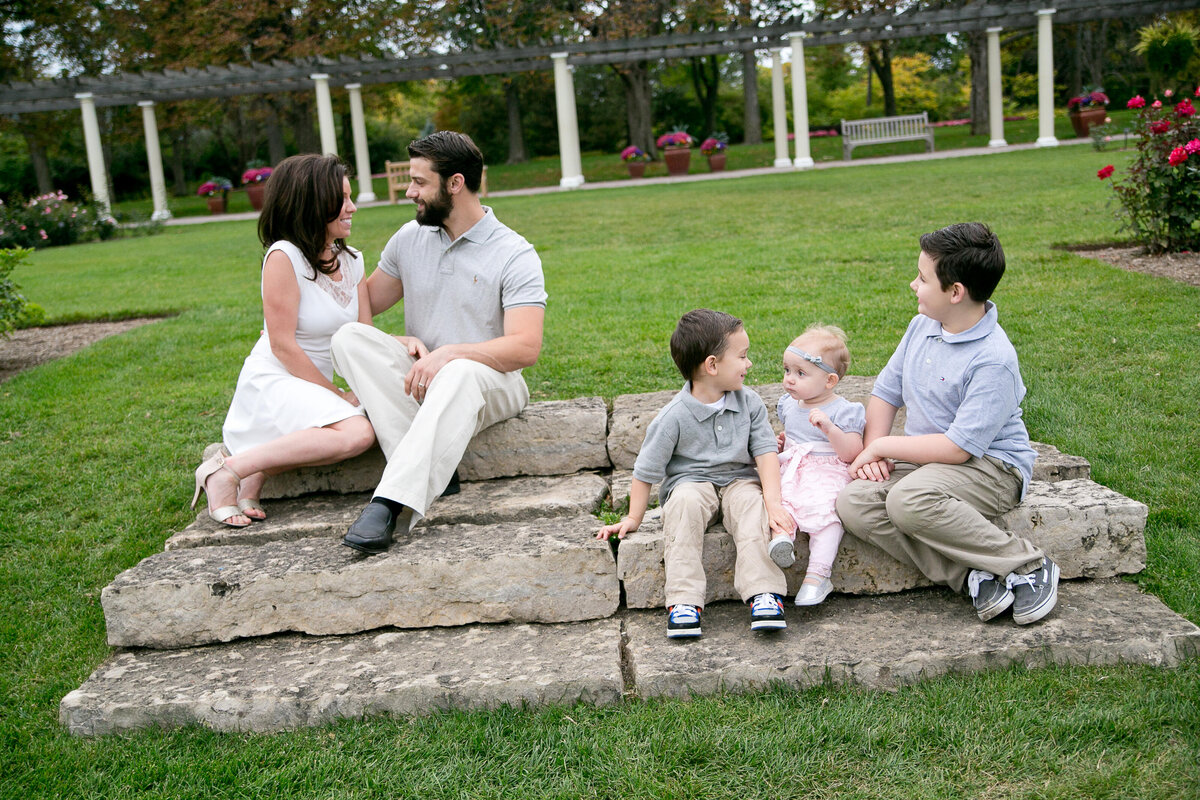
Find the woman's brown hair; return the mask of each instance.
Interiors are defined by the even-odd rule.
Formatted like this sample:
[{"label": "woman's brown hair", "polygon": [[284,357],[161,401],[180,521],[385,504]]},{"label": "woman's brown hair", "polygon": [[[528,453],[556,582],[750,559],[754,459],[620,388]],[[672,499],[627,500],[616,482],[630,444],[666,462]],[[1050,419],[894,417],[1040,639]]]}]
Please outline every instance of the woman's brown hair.
[{"label": "woman's brown hair", "polygon": [[[338,268],[338,255],[342,252],[355,252],[340,238],[334,241],[330,258],[321,258],[327,243],[327,226],[339,217],[344,203],[343,180],[347,175],[346,165],[336,155],[301,154],[284,159],[275,168],[266,183],[263,208],[258,223],[259,238],[265,248],[284,239],[298,248],[314,269],[328,275]],[[309,279],[316,280],[315,272]]]}]

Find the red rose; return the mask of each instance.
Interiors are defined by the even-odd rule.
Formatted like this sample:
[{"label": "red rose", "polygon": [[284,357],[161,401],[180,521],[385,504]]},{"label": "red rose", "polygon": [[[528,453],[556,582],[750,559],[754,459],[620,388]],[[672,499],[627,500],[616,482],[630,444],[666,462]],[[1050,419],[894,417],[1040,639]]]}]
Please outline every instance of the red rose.
[{"label": "red rose", "polygon": [[1106,165],[1097,172],[1097,177],[1102,180],[1108,178],[1114,173],[1114,169],[1113,165]]},{"label": "red rose", "polygon": [[1175,106],[1175,112],[1178,117],[1186,117],[1195,114],[1195,109],[1189,99],[1185,98]]},{"label": "red rose", "polygon": [[1170,127],[1170,121],[1165,119],[1154,122],[1150,125],[1151,132],[1155,134],[1162,134],[1167,132]]},{"label": "red rose", "polygon": [[1146,104],[1145,100],[1139,94],[1130,99],[1127,103],[1127,108],[1132,109],[1138,109],[1143,108]]},{"label": "red rose", "polygon": [[1176,166],[1184,162],[1188,159],[1188,154],[1184,147],[1175,147],[1169,155],[1168,161],[1171,166]]}]

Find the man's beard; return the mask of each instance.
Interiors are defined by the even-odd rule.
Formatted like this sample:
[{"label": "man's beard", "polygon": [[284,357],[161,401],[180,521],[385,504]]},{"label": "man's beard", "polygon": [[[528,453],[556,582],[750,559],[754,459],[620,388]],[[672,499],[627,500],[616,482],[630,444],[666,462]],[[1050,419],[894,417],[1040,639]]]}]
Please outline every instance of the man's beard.
[{"label": "man's beard", "polygon": [[452,198],[446,187],[443,179],[436,198],[425,203],[424,212],[419,207],[415,219],[420,225],[442,227],[453,209]]}]

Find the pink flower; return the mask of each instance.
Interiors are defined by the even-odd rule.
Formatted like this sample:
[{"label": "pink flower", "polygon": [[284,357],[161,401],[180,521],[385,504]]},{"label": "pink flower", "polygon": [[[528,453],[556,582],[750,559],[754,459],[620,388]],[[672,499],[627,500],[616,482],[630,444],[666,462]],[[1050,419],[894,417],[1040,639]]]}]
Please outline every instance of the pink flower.
[{"label": "pink flower", "polygon": [[1175,107],[1175,112],[1178,117],[1187,117],[1195,114],[1195,109],[1188,98],[1183,98]]},{"label": "pink flower", "polygon": [[1154,122],[1150,125],[1150,131],[1155,134],[1162,134],[1167,132],[1170,127],[1170,121],[1165,119]]},{"label": "pink flower", "polygon": [[1194,139],[1184,145],[1186,151],[1190,154],[1195,154],[1196,152],[1200,152],[1200,139]]},{"label": "pink flower", "polygon": [[1188,154],[1184,147],[1176,147],[1171,152],[1168,159],[1168,163],[1172,166],[1176,166],[1184,162],[1188,159]]},{"label": "pink flower", "polygon": [[1195,91],[1194,96],[1199,97],[1200,97],[1200,86],[1198,86]]},{"label": "pink flower", "polygon": [[1127,108],[1132,109],[1138,109],[1143,108],[1146,104],[1145,100],[1140,95],[1136,95],[1127,102]]},{"label": "pink flower", "polygon": [[23,223],[21,226],[20,224],[20,230],[24,231],[25,229],[26,231],[26,227]]},{"label": "pink flower", "polygon": [[1157,109],[1162,107],[1162,103],[1161,101],[1156,99],[1151,105],[1151,107]]},{"label": "pink flower", "polygon": [[1097,172],[1097,177],[1102,180],[1108,178],[1113,174],[1114,170],[1113,165],[1106,165]]},{"label": "pink flower", "polygon": [[48,236],[44,230],[39,230],[40,237],[44,240],[48,239]]},{"label": "pink flower", "polygon": [[1170,98],[1174,95],[1173,90],[1167,88],[1164,92],[1164,96],[1168,98]]}]

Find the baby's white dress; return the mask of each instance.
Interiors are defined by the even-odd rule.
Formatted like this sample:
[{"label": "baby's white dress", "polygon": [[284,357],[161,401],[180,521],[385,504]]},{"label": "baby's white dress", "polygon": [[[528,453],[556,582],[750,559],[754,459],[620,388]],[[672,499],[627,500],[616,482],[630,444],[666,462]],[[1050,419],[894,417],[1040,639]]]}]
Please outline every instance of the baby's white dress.
[{"label": "baby's white dress", "polygon": [[[292,432],[329,425],[364,412],[323,387],[292,375],[272,352],[264,320],[264,331],[243,365],[223,428],[223,441],[228,451],[234,455]],[[341,278],[337,282],[320,273],[312,280],[313,270],[299,249],[287,240],[272,244],[263,260],[276,250],[284,252],[291,262],[300,291],[295,339],[321,373],[332,380],[333,372],[330,345],[331,336],[344,324],[359,319],[358,285],[364,276],[364,263],[361,253],[342,252],[339,256]]]}]

